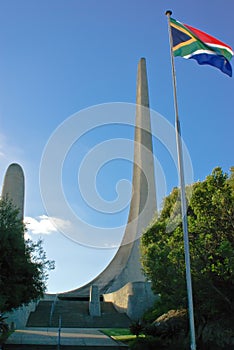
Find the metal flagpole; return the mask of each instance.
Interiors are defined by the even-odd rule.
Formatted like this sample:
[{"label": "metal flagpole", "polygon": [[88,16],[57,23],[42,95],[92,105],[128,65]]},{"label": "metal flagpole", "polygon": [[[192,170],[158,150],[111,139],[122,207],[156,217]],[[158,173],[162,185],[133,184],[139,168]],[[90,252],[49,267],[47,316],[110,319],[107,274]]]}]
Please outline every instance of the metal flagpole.
[{"label": "metal flagpole", "polygon": [[170,42],[170,50],[171,58],[172,74],[174,97],[175,119],[176,140],[177,144],[178,167],[179,171],[180,183],[181,205],[182,223],[183,227],[184,243],[185,262],[186,268],[186,277],[188,300],[189,317],[190,327],[191,350],[196,350],[195,328],[194,321],[193,301],[192,290],[191,271],[190,264],[189,241],[188,234],[187,211],[186,199],[185,186],[184,174],[183,161],[182,147],[181,136],[180,124],[178,110],[177,94],[176,85],[176,79],[174,59],[173,48],[173,44],[172,33],[170,23],[170,17],[172,13],[169,9],[165,14],[167,15],[168,19],[168,27]]}]

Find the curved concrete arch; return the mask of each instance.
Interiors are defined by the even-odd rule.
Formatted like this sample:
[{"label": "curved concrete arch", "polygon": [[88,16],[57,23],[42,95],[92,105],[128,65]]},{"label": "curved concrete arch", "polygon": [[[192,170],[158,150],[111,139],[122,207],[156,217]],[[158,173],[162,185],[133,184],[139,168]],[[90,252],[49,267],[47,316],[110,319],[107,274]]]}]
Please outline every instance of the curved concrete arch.
[{"label": "curved concrete arch", "polygon": [[108,266],[94,279],[87,284],[77,289],[60,294],[61,297],[89,296],[89,292],[90,286],[97,285],[101,294],[111,293],[121,288],[129,282],[144,282],[145,278],[141,270],[139,247],[141,233],[149,224],[156,212],[156,195],[153,152],[150,117],[146,62],[144,58],[141,58],[138,64],[136,103],[136,114],[135,137],[133,179],[132,178],[133,191],[130,206],[128,221],[122,242],[116,254]]}]

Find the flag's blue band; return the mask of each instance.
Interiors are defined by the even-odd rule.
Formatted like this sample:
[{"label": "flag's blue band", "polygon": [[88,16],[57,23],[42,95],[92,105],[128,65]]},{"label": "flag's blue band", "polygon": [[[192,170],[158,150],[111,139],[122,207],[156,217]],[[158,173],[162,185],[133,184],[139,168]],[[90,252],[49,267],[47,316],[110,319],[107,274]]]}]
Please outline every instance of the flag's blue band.
[{"label": "flag's blue band", "polygon": [[208,64],[214,66],[219,69],[224,73],[232,77],[232,69],[231,65],[227,59],[223,56],[219,55],[212,55],[204,53],[204,54],[193,54],[188,58],[194,59],[200,64]]}]

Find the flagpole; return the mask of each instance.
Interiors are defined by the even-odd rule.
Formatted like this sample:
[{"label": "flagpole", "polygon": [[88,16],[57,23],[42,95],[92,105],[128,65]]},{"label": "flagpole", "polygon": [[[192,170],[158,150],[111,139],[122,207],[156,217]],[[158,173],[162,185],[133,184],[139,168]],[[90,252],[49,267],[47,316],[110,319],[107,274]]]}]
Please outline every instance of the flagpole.
[{"label": "flagpole", "polygon": [[188,300],[189,319],[190,327],[191,350],[196,350],[196,342],[195,333],[194,316],[193,299],[192,290],[191,271],[190,264],[189,241],[188,234],[187,211],[186,199],[185,186],[184,174],[183,159],[180,123],[179,118],[177,97],[176,80],[175,67],[173,49],[173,44],[172,33],[170,23],[170,17],[172,13],[169,9],[165,14],[167,15],[168,19],[168,28],[170,43],[170,49],[172,72],[173,87],[174,97],[175,119],[176,140],[177,146],[178,167],[180,182],[181,206],[182,221],[184,241],[185,267],[186,265],[186,277]]}]

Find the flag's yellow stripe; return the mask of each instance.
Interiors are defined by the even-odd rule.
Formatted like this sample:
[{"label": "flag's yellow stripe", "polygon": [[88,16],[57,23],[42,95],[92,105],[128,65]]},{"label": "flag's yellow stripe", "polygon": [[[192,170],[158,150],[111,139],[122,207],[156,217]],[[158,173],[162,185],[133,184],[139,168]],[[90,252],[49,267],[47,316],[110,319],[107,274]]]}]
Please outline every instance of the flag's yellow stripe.
[{"label": "flag's yellow stripe", "polygon": [[186,34],[191,37],[193,37],[191,33],[190,34],[189,30],[182,27],[178,25],[176,25],[176,24],[171,22],[171,24],[170,22],[171,26]]},{"label": "flag's yellow stripe", "polygon": [[192,43],[198,40],[194,39],[196,38],[192,38],[184,42],[182,42],[173,47],[173,51],[175,51],[180,48],[187,45]]}]

